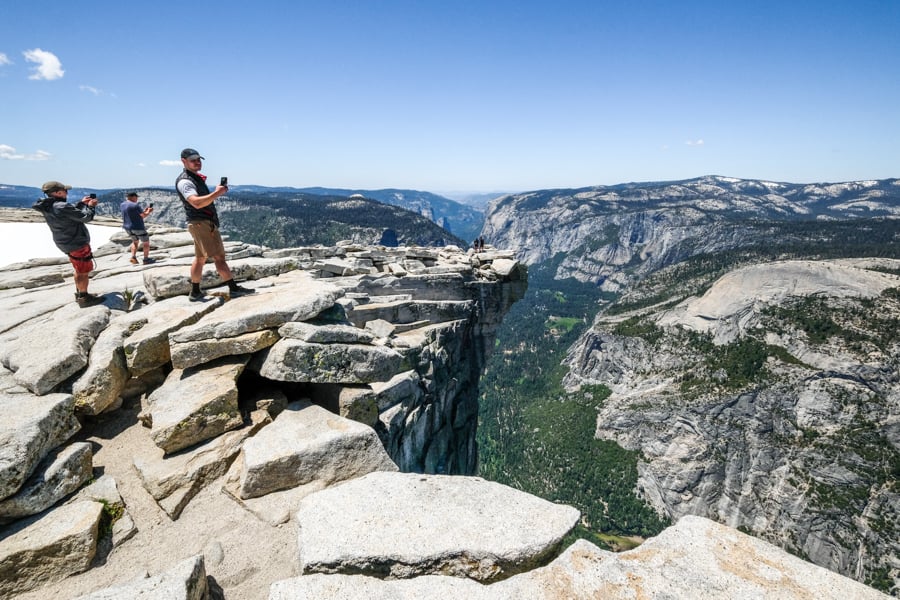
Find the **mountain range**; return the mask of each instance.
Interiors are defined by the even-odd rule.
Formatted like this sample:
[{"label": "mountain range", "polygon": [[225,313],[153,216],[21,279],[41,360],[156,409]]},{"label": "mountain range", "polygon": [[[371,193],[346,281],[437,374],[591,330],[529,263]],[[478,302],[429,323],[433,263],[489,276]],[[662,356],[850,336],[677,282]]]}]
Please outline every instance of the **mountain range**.
[{"label": "mountain range", "polygon": [[[467,244],[479,235],[483,220],[483,210],[429,192],[400,189],[386,189],[374,190],[313,187],[304,188],[282,187],[270,187],[255,185],[235,185],[230,187],[229,193],[220,203],[235,199],[269,205],[289,200],[312,201],[320,197],[333,198],[345,198],[358,196],[408,210],[430,220],[454,236],[456,240],[466,240]],[[39,188],[0,184],[0,206],[27,207],[43,195]],[[124,195],[125,189],[74,188],[70,193],[71,199],[95,192],[104,202],[103,212],[117,211],[120,198]],[[134,189],[147,200],[151,197],[157,202],[168,198],[177,200],[173,188],[143,187]],[[334,220],[341,221],[348,216],[334,215]],[[384,212],[394,219],[400,213]],[[272,240],[274,245],[289,245],[276,240]],[[429,234],[425,237],[430,239],[435,236]]]}]

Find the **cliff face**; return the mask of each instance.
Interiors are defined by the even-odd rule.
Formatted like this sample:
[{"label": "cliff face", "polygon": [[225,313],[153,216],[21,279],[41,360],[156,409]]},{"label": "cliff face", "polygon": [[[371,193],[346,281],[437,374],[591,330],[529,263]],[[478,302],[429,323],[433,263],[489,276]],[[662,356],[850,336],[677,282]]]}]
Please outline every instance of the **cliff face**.
[{"label": "cliff face", "polygon": [[570,349],[568,386],[603,383],[614,391],[598,414],[597,435],[642,453],[638,486],[642,495],[661,513],[676,519],[685,515],[700,515],[757,535],[827,568],[864,581],[895,580],[900,566],[900,494],[896,484],[900,461],[900,384],[896,328],[900,318],[898,260],[861,260],[789,261],[742,268],[722,276],[702,297],[690,297],[670,308],[653,307],[619,315],[600,316],[591,331]]}]

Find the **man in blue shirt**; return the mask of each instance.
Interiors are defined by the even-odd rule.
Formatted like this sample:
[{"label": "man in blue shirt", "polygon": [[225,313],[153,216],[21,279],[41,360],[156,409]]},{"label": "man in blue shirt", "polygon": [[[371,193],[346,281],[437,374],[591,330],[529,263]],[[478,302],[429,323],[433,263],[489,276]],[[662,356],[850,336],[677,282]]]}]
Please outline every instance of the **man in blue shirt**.
[{"label": "man in blue shirt", "polygon": [[156,261],[149,257],[150,244],[149,243],[149,235],[145,227],[143,219],[153,212],[152,204],[144,210],[138,203],[138,194],[134,192],[129,192],[120,207],[123,219],[123,227],[132,239],[131,250],[131,256],[130,263],[135,264],[139,263],[136,256],[139,242],[143,245],[143,264],[151,264]]}]

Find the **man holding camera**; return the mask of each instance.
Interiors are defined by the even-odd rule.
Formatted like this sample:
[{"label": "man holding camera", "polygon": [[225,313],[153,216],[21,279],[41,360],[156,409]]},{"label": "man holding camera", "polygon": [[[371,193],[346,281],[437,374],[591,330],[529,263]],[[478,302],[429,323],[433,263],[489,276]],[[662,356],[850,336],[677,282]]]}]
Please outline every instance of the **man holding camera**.
[{"label": "man holding camera", "polygon": [[145,210],[138,203],[138,194],[130,191],[126,196],[126,200],[120,205],[123,221],[123,228],[132,240],[130,263],[137,264],[138,260],[136,255],[139,243],[143,245],[143,264],[151,264],[156,261],[149,257],[150,246],[148,233],[143,220],[153,212],[152,202]]},{"label": "man holding camera", "polygon": [[51,231],[54,243],[59,249],[67,255],[74,269],[75,295],[77,304],[83,308],[104,303],[103,297],[88,293],[89,275],[94,265],[89,232],[85,224],[94,219],[97,202],[96,194],[90,194],[74,205],[67,203],[68,192],[72,187],[56,181],[49,181],[43,184],[42,189],[47,197],[37,201],[32,208],[41,212]]},{"label": "man holding camera", "polygon": [[229,294],[233,297],[254,292],[237,284],[225,259],[225,249],[219,230],[219,221],[214,201],[228,192],[227,178],[223,178],[219,185],[211,193],[205,181],[207,177],[200,173],[203,158],[196,149],[186,148],[180,153],[184,169],[176,180],[176,190],[185,210],[188,229],[194,241],[195,257],[192,263],[190,274],[191,283],[190,300],[197,301],[205,299],[205,295],[200,286],[203,268],[207,258],[211,258],[220,277],[229,288]]}]

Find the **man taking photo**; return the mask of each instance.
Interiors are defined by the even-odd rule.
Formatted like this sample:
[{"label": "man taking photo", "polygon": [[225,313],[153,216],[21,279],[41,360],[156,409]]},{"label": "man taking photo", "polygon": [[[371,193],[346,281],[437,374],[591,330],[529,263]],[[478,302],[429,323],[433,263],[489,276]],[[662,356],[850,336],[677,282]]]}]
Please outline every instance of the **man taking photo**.
[{"label": "man taking photo", "polygon": [[103,297],[88,293],[89,275],[93,268],[94,264],[90,241],[90,234],[85,224],[93,220],[98,201],[95,195],[86,196],[75,205],[67,203],[68,192],[72,187],[56,181],[49,181],[43,184],[42,189],[47,197],[37,201],[32,207],[42,213],[51,231],[54,243],[59,249],[67,255],[74,269],[75,296],[77,304],[83,308],[104,303]]},{"label": "man taking photo", "polygon": [[180,153],[184,169],[176,180],[176,190],[185,210],[189,231],[194,241],[195,255],[190,271],[191,287],[189,298],[193,301],[203,300],[206,296],[200,287],[203,268],[207,258],[211,258],[220,277],[229,288],[229,293],[232,297],[255,292],[237,284],[225,259],[225,249],[219,230],[219,221],[214,201],[229,191],[226,185],[219,185],[211,192],[206,183],[206,176],[200,173],[203,158],[196,149],[186,148]]},{"label": "man taking photo", "polygon": [[149,257],[150,246],[148,233],[143,219],[150,215],[153,211],[152,205],[143,209],[138,203],[138,194],[130,191],[126,196],[126,200],[120,205],[123,221],[123,228],[132,240],[130,262],[137,265],[138,261],[136,254],[140,243],[142,244],[143,254],[143,264],[151,264],[156,261]]}]

